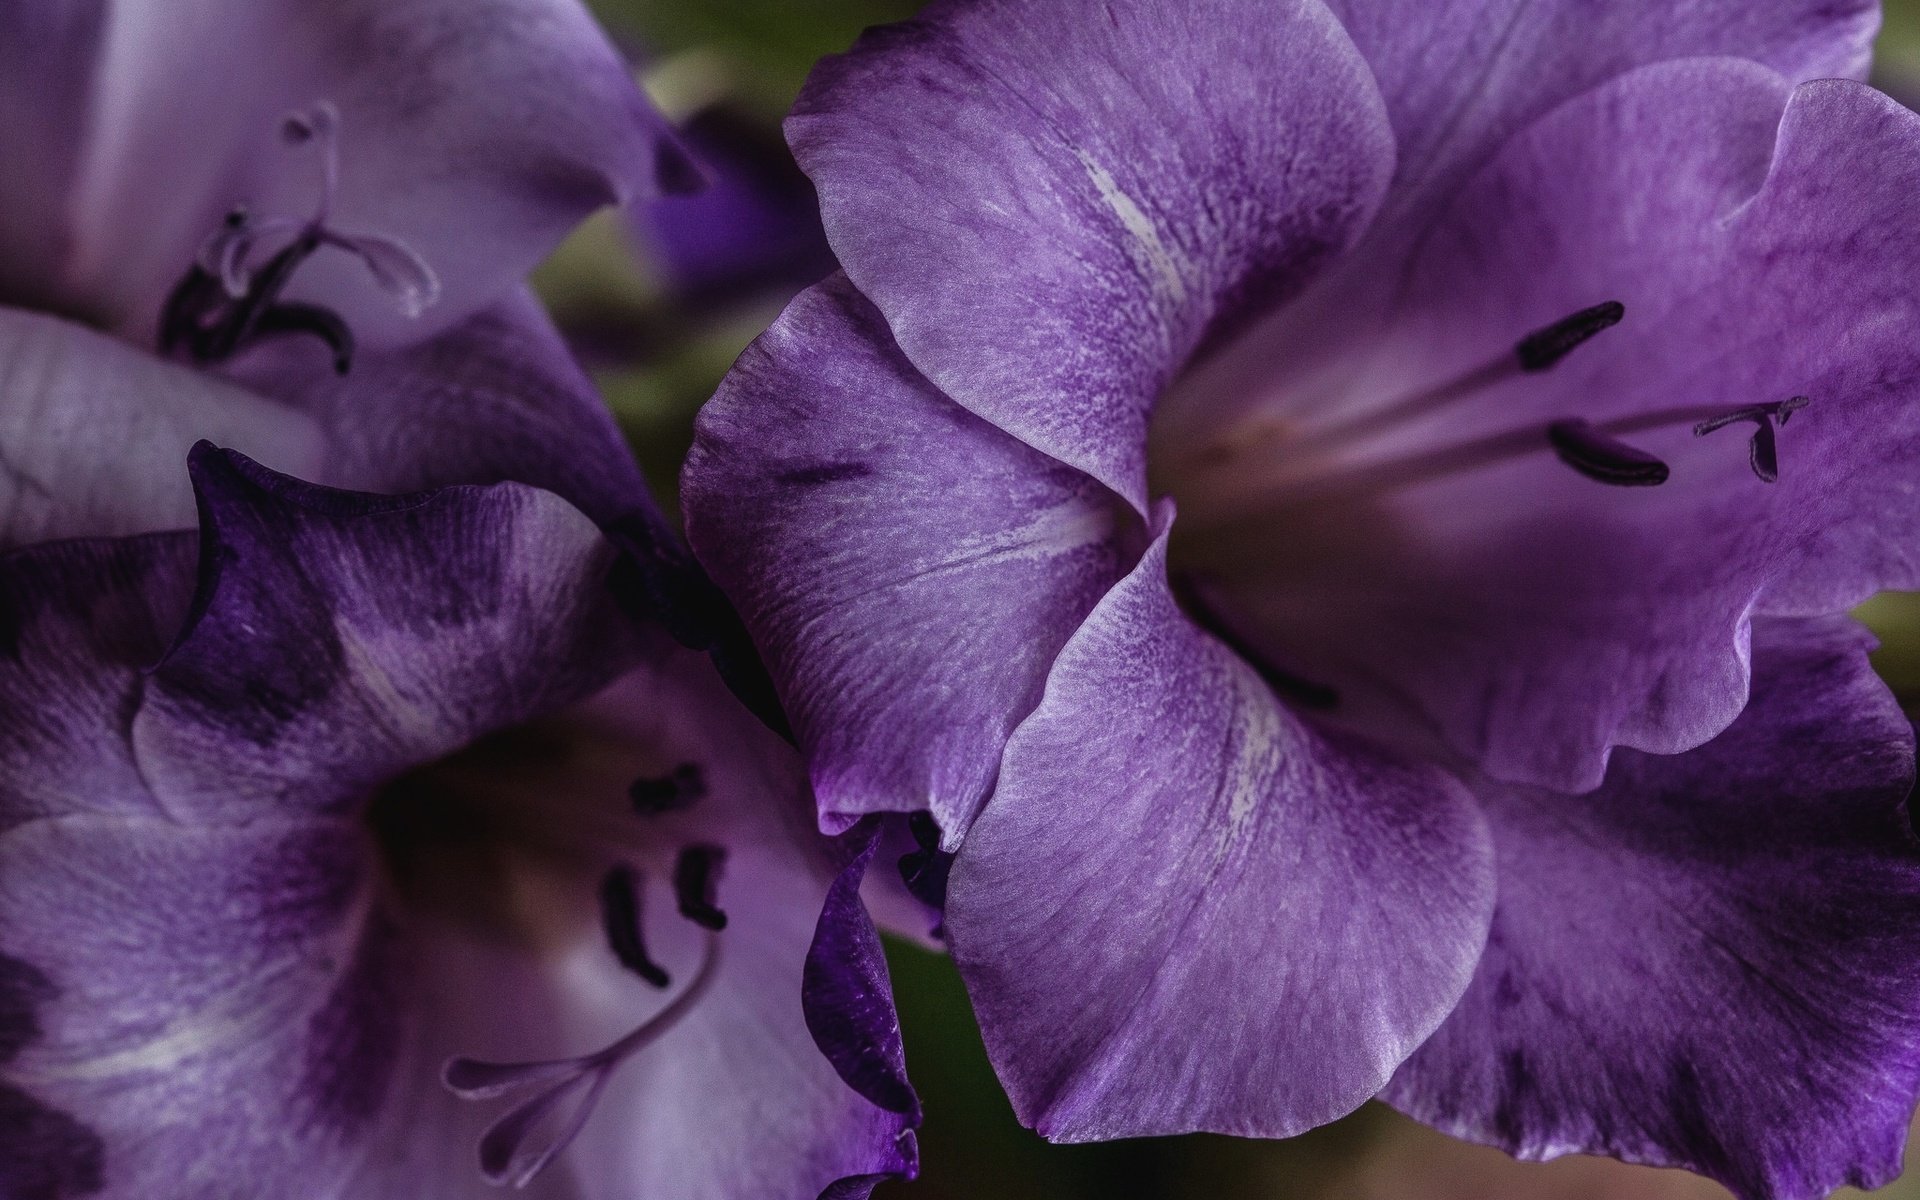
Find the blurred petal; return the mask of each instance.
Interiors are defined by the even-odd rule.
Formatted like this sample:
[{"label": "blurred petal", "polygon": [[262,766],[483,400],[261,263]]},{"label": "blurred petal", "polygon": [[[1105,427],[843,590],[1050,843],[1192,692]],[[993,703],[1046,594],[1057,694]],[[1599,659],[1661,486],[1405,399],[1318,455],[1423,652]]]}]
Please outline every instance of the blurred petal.
[{"label": "blurred petal", "polygon": [[1464,791],[1438,770],[1403,767],[1354,742],[1324,738],[1290,714],[1242,660],[1190,624],[1166,590],[1164,535],[1137,569],[1106,597],[1058,658],[1041,705],[1009,742],[999,785],[956,858],[948,895],[947,927],[993,1060],[1021,1118],[1053,1140],[1077,1141],[1201,1130],[1270,1137],[1295,1134],[1357,1108],[1441,1021],[1466,987],[1485,936],[1494,883],[1487,830]]},{"label": "blurred petal", "polygon": [[325,454],[323,431],[312,420],[224,381],[157,359],[78,325],[43,315],[0,308],[0,549],[61,537],[123,534],[193,526],[193,495],[184,469],[188,450],[199,438],[219,439],[281,470],[308,475],[318,473]]},{"label": "blurred petal", "polygon": [[291,296],[337,310],[367,345],[388,345],[432,335],[498,298],[592,208],[693,185],[697,174],[582,5],[572,0],[350,0],[316,7],[298,0],[197,0],[184,6],[119,5],[85,18],[100,26],[85,88],[87,135],[65,222],[42,236],[71,243],[65,290],[110,313],[119,332],[145,342],[166,292],[192,262],[196,246],[236,204],[262,216],[308,216],[320,197],[319,167],[309,150],[281,144],[282,117],[325,100],[339,111],[340,171],[329,223],[345,231],[395,238],[423,257],[441,284],[440,301],[415,321],[400,314],[365,267],[348,255],[324,252],[300,273]]},{"label": "blurred petal", "polygon": [[102,0],[16,0],[0,8],[0,163],[7,163],[7,192],[0,210],[0,303],[46,305],[57,299],[52,286],[63,248],[58,234],[78,166],[85,130],[86,101],[107,17]]},{"label": "blurred petal", "polygon": [[1527,1159],[1583,1152],[1688,1168],[1720,1180],[1742,1197],[1813,1200],[1845,1184],[1875,1188],[1895,1178],[1920,1083],[1920,859],[1904,805],[1913,780],[1913,732],[1865,660],[1870,641],[1846,621],[1756,623],[1754,699],[1724,735],[1680,757],[1619,753],[1601,790],[1577,797],[1487,785],[1483,792],[1499,853],[1499,900],[1485,958],[1460,1008],[1399,1073],[1386,1098],[1453,1134],[1493,1143]]}]

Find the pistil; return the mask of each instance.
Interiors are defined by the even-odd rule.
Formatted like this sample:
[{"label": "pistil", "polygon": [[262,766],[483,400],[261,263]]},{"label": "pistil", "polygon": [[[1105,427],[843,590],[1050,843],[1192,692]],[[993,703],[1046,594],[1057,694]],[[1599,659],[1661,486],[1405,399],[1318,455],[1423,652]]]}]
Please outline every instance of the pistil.
[{"label": "pistil", "polygon": [[[282,140],[291,147],[315,147],[320,166],[319,200],[312,216],[303,222],[282,216],[257,221],[245,208],[231,209],[163,304],[157,344],[163,354],[184,351],[194,363],[205,365],[223,362],[260,341],[289,334],[310,334],[332,351],[335,372],[346,374],[356,349],[353,334],[341,316],[322,306],[280,299],[299,268],[325,245],[357,256],[380,287],[406,316],[416,316],[436,300],[440,284],[425,260],[398,239],[338,230],[329,223],[339,184],[338,112],[330,102],[322,101],[282,121]],[[286,239],[257,269],[250,264],[258,247]]]},{"label": "pistil", "polygon": [[535,1093],[493,1123],[480,1138],[479,1155],[482,1174],[490,1183],[524,1188],[579,1136],[616,1068],[674,1027],[702,998],[713,983],[721,959],[717,935],[706,936],[698,970],[685,989],[668,1004],[628,1034],[596,1052],[578,1057],[536,1062],[503,1063],[458,1057],[446,1063],[441,1076],[446,1087],[462,1100],[483,1101],[531,1091]]}]

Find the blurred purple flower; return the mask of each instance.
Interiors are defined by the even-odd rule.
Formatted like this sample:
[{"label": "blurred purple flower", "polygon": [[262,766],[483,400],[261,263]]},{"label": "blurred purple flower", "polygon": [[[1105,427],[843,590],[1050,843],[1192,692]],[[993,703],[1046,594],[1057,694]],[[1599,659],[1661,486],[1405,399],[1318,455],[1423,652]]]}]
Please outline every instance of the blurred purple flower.
[{"label": "blurred purple flower", "polygon": [[[706,663],[634,617],[633,568],[580,512],[554,494],[511,483],[390,498],[312,488],[206,446],[193,456],[201,531],[44,543],[0,558],[0,692],[12,717],[0,734],[0,1111],[8,1115],[0,1191],[22,1197],[267,1194],[299,1179],[301,1195],[408,1199],[488,1195],[482,1176],[556,1197],[864,1196],[882,1176],[913,1172],[916,1113],[857,881],[861,865],[813,832],[804,778],[791,751],[737,707]],[[812,955],[807,1021],[799,1001],[803,963],[830,888],[835,895]],[[835,1033],[835,1066],[815,1049],[807,1022]]]},{"label": "blurred purple flower", "polygon": [[[22,0],[0,15],[0,151],[9,185],[0,202],[0,446],[0,498],[16,538],[178,527],[192,518],[180,462],[196,438],[213,438],[308,480],[387,491],[382,472],[430,472],[437,438],[510,446],[512,433],[550,420],[524,383],[570,391],[580,382],[522,281],[526,273],[590,210],[694,186],[698,173],[577,0],[217,0],[180,11],[147,5]],[[149,466],[132,478],[99,472],[99,422],[106,407],[122,414],[114,436],[145,444],[144,454],[115,456],[112,471]],[[240,387],[211,387],[190,370],[137,363],[101,335],[226,376]],[[47,479],[60,478],[62,504],[35,523],[20,511],[43,507]],[[73,388],[78,371],[108,395]],[[124,513],[117,525],[82,518]]]},{"label": "blurred purple flower", "polygon": [[1704,1171],[1749,1197],[1807,1197],[1891,1178],[1920,1083],[1920,868],[1904,814],[1913,739],[1839,612],[1881,588],[1920,586],[1920,406],[1915,405],[1920,119],[1856,82],[1877,16],[1872,3],[1607,5],[1450,0],[1413,13],[1386,0],[978,2],[940,4],[819,67],[787,128],[846,273],[803,295],[740,363],[704,416],[684,487],[695,551],[740,606],[774,673],[831,830],[878,811],[928,809],[953,860],[945,919],[993,1058],[1021,1117],[1060,1141],[1197,1130],[1282,1137],[1336,1117],[1376,1093],[1428,1121],[1530,1158],[1586,1151]]},{"label": "blurred purple flower", "polygon": [[698,311],[765,296],[785,297],[832,274],[837,267],[822,230],[814,190],[771,123],[764,127],[749,114],[718,103],[693,114],[684,124],[682,136],[712,176],[711,184],[695,193],[663,196],[631,209],[635,236],[661,272],[678,305]]}]

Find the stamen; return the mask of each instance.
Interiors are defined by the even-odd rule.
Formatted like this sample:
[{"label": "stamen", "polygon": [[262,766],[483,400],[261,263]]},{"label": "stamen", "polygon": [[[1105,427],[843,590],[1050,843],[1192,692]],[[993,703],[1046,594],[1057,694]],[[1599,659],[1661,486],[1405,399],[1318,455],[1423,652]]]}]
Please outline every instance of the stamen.
[{"label": "stamen", "polygon": [[629,787],[628,795],[636,813],[645,816],[656,816],[688,810],[708,793],[703,770],[699,765],[690,762],[679,764],[665,776],[638,779]]},{"label": "stamen", "polygon": [[270,306],[261,313],[251,332],[254,341],[282,334],[307,333],[324,342],[333,351],[335,372],[343,376],[349,372],[355,349],[355,339],[345,321],[332,311],[317,305],[290,302]]},{"label": "stamen", "polygon": [[1746,407],[1699,422],[1693,429],[1695,436],[1701,436],[1742,421],[1751,421],[1756,427],[1750,442],[1750,466],[1757,478],[1766,483],[1777,483],[1779,471],[1776,427],[1785,427],[1793,413],[1809,404],[1809,396],[1797,395],[1785,400]]},{"label": "stamen", "polygon": [[726,927],[728,916],[716,906],[718,879],[727,854],[723,848],[707,844],[696,844],[684,848],[677,859],[674,872],[674,886],[680,913],[688,919],[710,930],[719,931]]},{"label": "stamen", "polygon": [[1529,372],[1540,372],[1550,369],[1583,344],[1605,330],[1619,323],[1624,318],[1624,306],[1616,301],[1608,301],[1579,311],[1527,335],[1516,345],[1515,354],[1522,370]]},{"label": "stamen", "polygon": [[1670,474],[1668,465],[1658,458],[1602,431],[1586,420],[1577,418],[1552,422],[1546,430],[1547,438],[1558,458],[1581,474],[1598,482],[1616,486],[1656,486],[1666,482]]},{"label": "stamen", "polygon": [[[281,216],[257,221],[243,208],[233,208],[201,247],[192,266],[170,294],[160,316],[159,344],[163,354],[182,348],[200,365],[222,362],[263,339],[291,334],[308,334],[324,342],[333,353],[336,372],[347,373],[355,347],[351,332],[339,315],[311,304],[281,303],[279,299],[297,269],[323,245],[353,254],[404,315],[414,318],[439,299],[440,281],[422,257],[397,238],[334,229],[328,224],[339,186],[339,112],[331,102],[323,100],[282,120],[281,137],[289,146],[315,146],[320,168],[319,196],[312,216],[304,221]],[[248,266],[257,248],[286,241],[257,271]]]},{"label": "stamen", "polygon": [[494,1122],[483,1134],[478,1148],[482,1176],[494,1184],[524,1188],[576,1138],[587,1123],[615,1068],[671,1029],[707,993],[718,970],[720,956],[717,936],[707,936],[699,968],[685,990],[634,1030],[595,1053],[579,1057],[537,1062],[499,1063],[456,1056],[442,1067],[442,1084],[462,1100],[483,1101],[537,1088],[537,1092]]},{"label": "stamen", "polygon": [[[1581,310],[1526,335],[1515,346],[1512,357],[1504,356],[1392,402],[1321,427],[1300,432],[1286,440],[1285,451],[1296,456],[1323,453],[1367,438],[1411,420],[1449,407],[1520,373],[1540,373],[1552,368],[1583,344],[1624,319],[1624,305],[1617,301],[1609,301]],[[1257,426],[1247,434],[1213,446],[1197,457],[1202,464],[1230,457],[1262,441],[1266,429]]]},{"label": "stamen", "polygon": [[615,956],[623,966],[656,988],[665,989],[672,983],[669,974],[650,957],[644,943],[641,919],[642,880],[632,868],[620,864],[609,870],[602,882],[600,896],[603,931]]}]

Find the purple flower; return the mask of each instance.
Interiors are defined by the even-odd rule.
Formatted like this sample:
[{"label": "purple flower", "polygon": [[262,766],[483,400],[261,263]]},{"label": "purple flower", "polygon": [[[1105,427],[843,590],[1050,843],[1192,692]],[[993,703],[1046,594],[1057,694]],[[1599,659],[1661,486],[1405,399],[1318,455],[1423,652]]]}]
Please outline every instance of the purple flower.
[{"label": "purple flower", "polygon": [[[0,19],[0,143],[12,183],[0,219],[0,551],[0,892],[0,1195],[27,1197],[277,1194],[404,1198],[492,1194],[485,1180],[529,1183],[537,1196],[854,1196],[914,1166],[916,1111],[861,883],[869,835],[831,844],[813,832],[799,765],[681,644],[710,641],[703,584],[683,571],[619,434],[520,277],[587,210],[691,184],[694,172],[583,11],[569,0],[229,5],[159,15],[130,6],[25,4]],[[354,492],[301,484],[230,452],[186,449],[204,437],[232,443],[277,467]]]},{"label": "purple flower", "polygon": [[[870,847],[839,850],[813,832],[804,779],[790,750],[738,708],[705,663],[635,616],[636,569],[566,500],[516,483],[385,497],[312,488],[205,445],[193,457],[201,531],[44,543],[0,558],[0,691],[12,716],[0,734],[0,1113],[8,1114],[0,1193],[24,1197],[268,1194],[298,1179],[301,1195],[402,1198],[489,1195],[483,1180],[533,1185],[540,1196],[864,1196],[881,1176],[913,1172],[916,1104],[905,1081],[876,941],[856,892]],[[809,1037],[808,1022],[833,1034],[831,1065]]]},{"label": "purple flower", "polygon": [[[211,438],[306,479],[375,491],[481,480],[440,470],[442,459],[489,458],[490,478],[555,483],[502,468],[516,438],[579,423],[565,395],[586,390],[521,279],[572,226],[595,208],[692,187],[698,174],[584,9],[574,0],[361,0],[324,4],[223,0],[179,13],[94,1],[21,0],[0,17],[0,148],[9,183],[0,205],[0,499],[12,539],[181,527],[194,511],[180,463],[196,438]],[[585,453],[601,453],[612,429],[595,417]]]},{"label": "purple flower", "polygon": [[1876,15],[1870,3],[1612,5],[1201,0],[1186,5],[980,0],[879,31],[817,71],[788,126],[845,273],[802,296],[742,361],[705,414],[685,485],[694,550],[743,610],[790,714],[830,830],[882,811],[927,809],[954,859],[944,918],[995,1063],[1021,1117],[1060,1141],[1199,1129],[1282,1137],[1338,1116],[1376,1093],[1428,1121],[1531,1158],[1586,1151],[1701,1170],[1749,1197],[1803,1197],[1892,1177],[1920,1077],[1920,863],[1905,818],[1913,739],[1839,612],[1881,588],[1920,585],[1914,195],[1920,193],[1920,120],[1847,76],[1862,72]]}]

